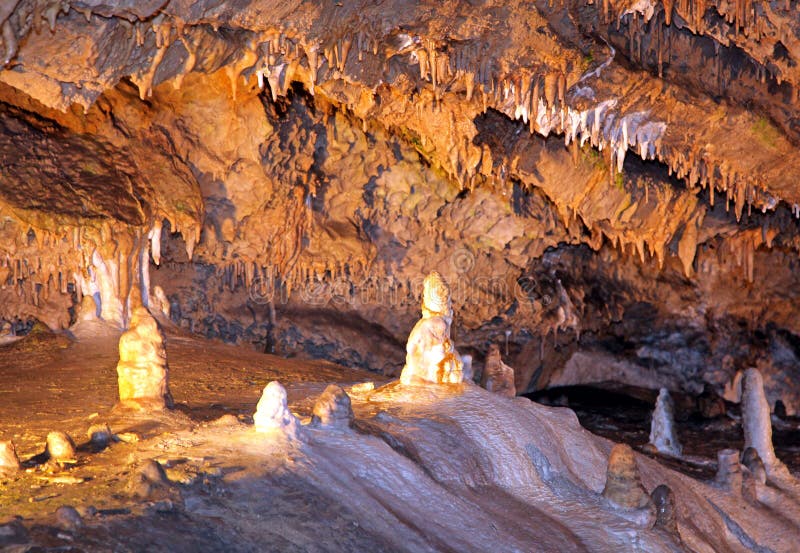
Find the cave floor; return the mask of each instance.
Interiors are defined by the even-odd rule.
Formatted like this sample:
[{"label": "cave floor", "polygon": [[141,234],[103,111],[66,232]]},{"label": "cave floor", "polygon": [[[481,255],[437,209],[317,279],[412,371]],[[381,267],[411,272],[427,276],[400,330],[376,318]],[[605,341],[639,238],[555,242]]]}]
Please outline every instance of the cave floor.
[{"label": "cave floor", "polygon": [[[56,336],[32,336],[1,348],[0,439],[13,439],[25,470],[0,477],[0,550],[7,551],[490,551],[624,551],[633,543],[647,551],[680,551],[676,536],[652,529],[650,513],[620,511],[601,497],[610,442],[583,429],[572,411],[494,395],[474,386],[402,387],[374,374],[321,362],[280,358],[172,332],[166,340],[175,410],[145,415],[115,408],[118,334],[99,328],[78,328],[79,342]],[[636,456],[646,490],[666,482],[678,497],[680,537],[696,551],[747,550],[750,543],[789,552],[800,537],[800,516],[775,517],[771,510],[752,507],[738,495],[668,469],[651,458]],[[278,379],[287,389],[291,409],[303,423],[299,439],[255,432],[250,422],[263,386]],[[332,381],[343,385],[351,397],[356,418],[354,429],[313,428],[307,425],[314,399]],[[61,466],[43,462],[44,438],[52,429],[68,432],[79,446],[76,461]],[[85,436],[89,426],[107,423],[118,439],[104,447],[94,447]],[[166,471],[167,480],[141,489],[141,470],[153,459]],[[73,506],[82,516],[79,526],[56,513],[61,506]]]}]

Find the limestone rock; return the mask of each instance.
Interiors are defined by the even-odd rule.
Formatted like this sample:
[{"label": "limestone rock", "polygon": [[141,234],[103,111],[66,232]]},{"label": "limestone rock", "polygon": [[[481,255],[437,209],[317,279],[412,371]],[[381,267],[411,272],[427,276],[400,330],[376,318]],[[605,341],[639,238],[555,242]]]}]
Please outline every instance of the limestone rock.
[{"label": "limestone rock", "polygon": [[120,359],[117,368],[120,401],[123,405],[143,409],[155,409],[172,408],[173,402],[168,383],[168,368],[163,336],[156,321],[145,308],[139,307],[134,310],[131,320],[131,328],[120,337],[119,346]]},{"label": "limestone rock", "polygon": [[81,516],[77,510],[73,507],[65,504],[57,509],[55,513],[57,525],[64,530],[73,532],[79,529],[83,526],[83,521]]},{"label": "limestone rock", "polygon": [[482,379],[483,385],[488,391],[509,397],[515,397],[516,393],[514,369],[507,365],[502,361],[499,347],[497,344],[491,344],[487,354],[485,366]]},{"label": "limestone rock", "polygon": [[58,431],[53,431],[48,434],[46,440],[46,449],[49,459],[59,462],[74,460],[76,457],[76,452],[74,442],[68,434]]},{"label": "limestone rock", "polygon": [[152,459],[148,459],[142,463],[138,470],[133,473],[128,483],[128,493],[133,497],[144,499],[157,499],[163,496],[167,491],[169,480],[162,466],[156,461]]},{"label": "limestone rock", "polygon": [[268,432],[277,431],[285,433],[289,438],[296,438],[300,431],[300,423],[288,408],[286,389],[278,381],[271,381],[264,389],[253,418],[256,432]]},{"label": "limestone rock", "polygon": [[648,505],[650,498],[641,483],[640,478],[633,451],[627,444],[615,444],[611,451],[608,463],[606,486],[601,494],[613,504],[624,509],[641,509]]},{"label": "limestone rock", "polygon": [[15,519],[7,522],[0,523],[0,546],[4,551],[6,547],[15,545],[26,544],[29,540],[28,530],[19,519]]},{"label": "limestone rock", "polygon": [[745,448],[753,448],[758,454],[763,463],[768,477],[776,477],[785,478],[790,476],[787,468],[775,455],[772,439],[772,428],[770,416],[770,408],[765,395],[761,373],[756,368],[750,368],[745,372],[742,384],[742,420],[745,442]]},{"label": "limestone rock", "polygon": [[10,441],[0,441],[0,474],[16,472],[20,469],[20,462],[18,458],[14,444]]},{"label": "limestone rock", "polygon": [[350,398],[346,392],[339,386],[332,384],[327,387],[314,404],[313,411],[312,424],[319,426],[324,426],[340,428],[346,428],[350,426],[354,419]]},{"label": "limestone rock", "polygon": [[401,374],[402,384],[447,383],[459,383],[463,381],[463,362],[451,341],[451,327],[453,314],[449,287],[440,274],[434,270],[425,279],[423,288],[422,317],[411,331],[407,344],[406,363]]},{"label": "limestone rock", "polygon": [[681,456],[682,450],[675,431],[674,412],[674,405],[667,388],[661,388],[656,403],[651,422],[651,429],[649,439],[649,443],[653,445],[659,453],[675,456]]}]

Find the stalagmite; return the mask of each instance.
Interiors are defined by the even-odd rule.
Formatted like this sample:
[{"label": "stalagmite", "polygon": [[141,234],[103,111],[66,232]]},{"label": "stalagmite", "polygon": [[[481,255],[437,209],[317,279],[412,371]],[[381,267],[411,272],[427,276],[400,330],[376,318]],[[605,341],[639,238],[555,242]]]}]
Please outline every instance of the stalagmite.
[{"label": "stalagmite", "polygon": [[765,395],[761,373],[756,368],[750,368],[745,371],[742,383],[742,420],[745,442],[745,448],[754,448],[763,462],[768,478],[785,478],[790,477],[787,467],[776,457],[772,441],[772,428],[770,416],[770,408]]},{"label": "stalagmite", "polygon": [[654,527],[668,532],[678,537],[679,535],[677,520],[676,504],[674,494],[670,488],[663,484],[656,487],[651,494],[651,498],[656,511],[656,518]]},{"label": "stalagmite", "polygon": [[737,494],[741,493],[743,479],[741,467],[739,460],[739,451],[732,449],[724,449],[718,452],[718,464],[715,482],[720,486],[732,492]]},{"label": "stalagmite", "polygon": [[16,472],[20,469],[20,462],[13,442],[9,441],[0,441],[0,475]]},{"label": "stalagmite", "polygon": [[120,402],[124,406],[145,410],[156,410],[173,407],[173,400],[169,388],[168,367],[163,335],[156,321],[144,307],[139,307],[134,310],[131,320],[131,328],[120,337],[119,346],[119,362],[117,367]]},{"label": "stalagmite", "polygon": [[674,416],[674,405],[667,389],[661,388],[656,402],[655,409],[652,416],[649,443],[653,445],[660,453],[676,456],[681,456],[682,450],[675,431]]},{"label": "stalagmite", "polygon": [[74,443],[70,436],[63,432],[57,431],[49,432],[46,439],[46,451],[49,459],[58,462],[67,462],[76,460],[76,452]]},{"label": "stalagmite", "polygon": [[263,391],[253,418],[256,431],[264,433],[273,432],[283,433],[290,438],[297,438],[301,431],[301,427],[297,419],[288,407],[287,395],[284,387],[278,381],[272,381],[266,385]]},{"label": "stalagmite", "polygon": [[482,378],[482,383],[486,390],[495,393],[509,397],[516,397],[516,392],[514,374],[514,369],[503,363],[500,353],[500,349],[497,344],[491,344],[487,354],[485,366]]},{"label": "stalagmite", "polygon": [[748,447],[743,451],[741,463],[747,467],[755,481],[761,484],[766,484],[767,475],[765,467],[757,451],[752,447]]},{"label": "stalagmite", "polygon": [[313,408],[312,425],[317,426],[340,428],[346,428],[350,426],[354,419],[350,397],[339,385],[331,384],[324,391],[316,401]]},{"label": "stalagmite", "polygon": [[616,506],[625,509],[639,509],[647,507],[650,501],[650,497],[642,486],[633,450],[626,444],[615,444],[610,453],[608,463],[606,483],[602,495]]},{"label": "stalagmite", "polygon": [[463,379],[463,362],[451,341],[450,335],[453,313],[449,286],[438,272],[434,271],[426,277],[423,286],[422,317],[416,324],[410,333],[407,345],[406,363],[401,374],[402,384],[447,383],[460,383]]}]

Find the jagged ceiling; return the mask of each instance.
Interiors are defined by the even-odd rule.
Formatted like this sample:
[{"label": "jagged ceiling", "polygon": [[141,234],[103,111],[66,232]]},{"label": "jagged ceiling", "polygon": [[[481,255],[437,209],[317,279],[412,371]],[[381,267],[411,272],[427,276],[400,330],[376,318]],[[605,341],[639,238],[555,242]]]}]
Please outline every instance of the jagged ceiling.
[{"label": "jagged ceiling", "polygon": [[[55,280],[62,292],[92,293],[101,257],[120,267],[112,291],[123,323],[129,291],[150,278],[138,265],[143,247],[159,263],[163,228],[181,233],[187,254],[167,244],[165,258],[180,264],[192,258],[208,269],[176,295],[186,317],[208,329],[220,323],[187,312],[211,312],[245,327],[235,300],[212,298],[212,290],[273,286],[308,290],[308,282],[328,291],[344,277],[352,297],[354,283],[379,275],[399,299],[394,305],[363,303],[332,307],[360,320],[348,338],[377,328],[388,336],[383,349],[361,343],[359,362],[372,367],[394,363],[416,309],[414,279],[433,267],[464,283],[458,303],[465,341],[478,350],[509,328],[523,387],[546,384],[543,358],[563,361],[578,345],[578,335],[597,348],[633,304],[655,304],[660,331],[687,323],[707,334],[704,363],[729,351],[713,345],[717,321],[728,318],[800,332],[791,316],[800,208],[797,102],[800,19],[795,5],[784,2],[435,2],[160,1],[148,2],[18,0],[0,7],[5,67],[0,73],[1,228],[4,316],[35,316],[64,326],[63,311],[75,298],[41,300]],[[297,335],[325,334],[319,327],[296,324]],[[208,293],[187,303],[200,281]],[[558,333],[567,330],[571,346],[558,342]],[[248,329],[260,329],[256,313]]]}]

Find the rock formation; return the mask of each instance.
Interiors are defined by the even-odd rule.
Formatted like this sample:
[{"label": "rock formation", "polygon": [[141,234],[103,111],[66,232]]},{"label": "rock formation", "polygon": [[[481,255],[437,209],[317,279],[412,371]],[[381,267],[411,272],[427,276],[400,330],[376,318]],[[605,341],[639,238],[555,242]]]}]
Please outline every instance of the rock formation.
[{"label": "rock formation", "polygon": [[74,443],[69,435],[60,431],[53,431],[47,434],[46,443],[46,452],[50,460],[60,462],[74,461],[76,458],[76,451]]},{"label": "rock formation", "polygon": [[749,368],[745,372],[742,384],[742,421],[745,443],[745,449],[752,448],[757,452],[764,466],[767,476],[771,478],[789,478],[788,468],[776,457],[772,441],[772,425],[770,417],[770,408],[765,395],[761,373],[756,368]]},{"label": "rock formation", "polygon": [[516,392],[514,374],[514,369],[505,364],[501,358],[499,346],[493,343],[489,348],[482,377],[482,384],[488,391],[509,397],[516,397]]},{"label": "rock formation", "polygon": [[173,401],[169,388],[169,379],[164,337],[156,321],[144,307],[139,307],[134,310],[131,320],[131,328],[120,336],[119,345],[119,361],[117,369],[120,404],[145,410],[169,408],[173,407]]},{"label": "rock formation", "polygon": [[0,474],[10,473],[18,471],[20,468],[20,462],[13,442],[9,441],[0,441]]},{"label": "rock formation", "polygon": [[316,426],[340,428],[346,428],[350,426],[354,420],[354,416],[349,395],[339,385],[331,384],[324,391],[315,402],[313,409],[312,424]]},{"label": "rock formation", "polygon": [[643,509],[650,503],[650,497],[642,485],[633,450],[626,444],[615,444],[609,455],[605,486],[602,493],[605,498],[618,507],[625,509]]},{"label": "rock formation", "polygon": [[445,383],[460,383],[463,379],[463,363],[451,340],[451,327],[453,316],[450,288],[438,272],[434,271],[426,276],[423,286],[422,305],[422,317],[413,328],[409,336],[406,349],[406,362],[401,374],[402,384]]},{"label": "rock formation", "polygon": [[295,438],[299,436],[301,429],[299,422],[293,413],[289,411],[286,390],[278,381],[272,381],[265,386],[253,417],[256,432],[280,432],[291,438]]},{"label": "rock formation", "polygon": [[660,453],[676,456],[681,456],[682,449],[678,439],[675,427],[674,414],[674,405],[668,390],[665,388],[661,388],[658,395],[651,421],[651,427],[649,439],[649,443],[655,447]]}]

